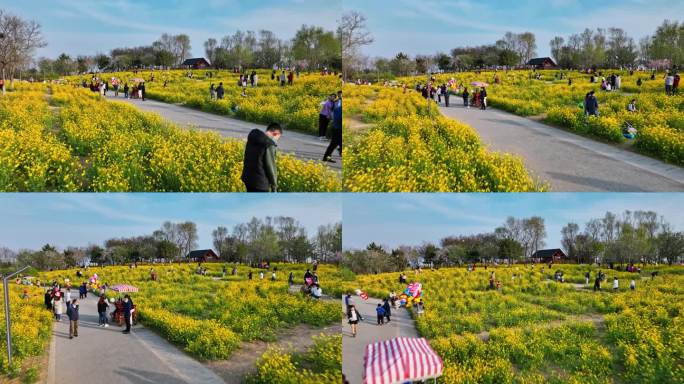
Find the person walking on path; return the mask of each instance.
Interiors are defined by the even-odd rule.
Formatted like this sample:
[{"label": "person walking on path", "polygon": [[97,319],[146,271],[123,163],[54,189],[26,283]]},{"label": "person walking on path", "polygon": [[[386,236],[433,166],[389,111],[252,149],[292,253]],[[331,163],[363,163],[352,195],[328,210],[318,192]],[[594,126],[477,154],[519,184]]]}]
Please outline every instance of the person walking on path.
[{"label": "person walking on path", "polygon": [[349,308],[353,305],[352,298],[351,294],[347,293],[344,298],[345,306],[346,309],[349,310]]},{"label": "person walking on path", "polygon": [[70,288],[67,288],[66,290],[65,297],[65,301],[67,302],[71,302],[72,298],[71,296],[71,292]]},{"label": "person walking on path", "polygon": [[125,83],[123,90],[124,92],[124,96],[127,100],[129,97],[129,88],[128,83]]},{"label": "person walking on path", "polygon": [[444,98],[445,107],[449,107],[450,89],[446,84],[443,84],[441,88],[442,94]]},{"label": "person walking on path", "polygon": [[143,102],[144,100],[145,102],[146,92],[146,87],[144,82],[142,82],[139,87],[139,96]]},{"label": "person walking on path", "polygon": [[357,331],[357,325],[359,321],[363,321],[363,318],[358,311],[355,306],[356,305],[351,304],[348,308],[347,313],[348,323],[350,324],[352,332],[352,337],[356,337]]},{"label": "person walking on path", "polygon": [[323,161],[334,163],[335,162],[331,157],[333,151],[337,148],[341,157],[342,154],[342,101],[341,96],[335,103],[332,113],[332,135],[330,143],[327,148],[324,154]]},{"label": "person walking on path", "polygon": [[586,94],[584,102],[584,108],[586,116],[598,116],[599,114],[598,112],[599,106],[597,98],[595,96],[595,92],[593,90]]},{"label": "person walking on path", "polygon": [[469,104],[468,103],[469,99],[469,95],[468,88],[466,87],[464,87],[464,89],[462,93],[462,95],[464,107],[469,108]]},{"label": "person walking on path", "polygon": [[57,321],[61,321],[61,315],[63,311],[62,306],[62,301],[60,296],[59,295],[55,295],[52,300],[51,306],[52,304],[53,311],[55,318]]},{"label": "person walking on path", "polygon": [[480,98],[481,108],[482,110],[486,110],[487,106],[487,93],[485,87],[482,87],[481,91],[480,92]]},{"label": "person walking on path", "polygon": [[87,296],[87,288],[85,283],[82,283],[81,287],[80,285],[79,288],[79,299],[85,299]]},{"label": "person walking on path", "polygon": [[130,295],[125,295],[123,301],[123,306],[124,316],[126,327],[124,331],[122,332],[125,334],[129,334],[131,330],[131,315],[132,317],[133,304]]},{"label": "person walking on path", "polygon": [[381,303],[378,303],[376,308],[377,320],[377,325],[383,325],[384,323],[385,311]]},{"label": "person walking on path", "polygon": [[384,302],[382,307],[384,311],[384,316],[386,319],[388,324],[390,322],[391,312],[391,307],[389,302],[389,298],[385,298]]},{"label": "person walking on path", "polygon": [[245,150],[242,176],[241,178],[248,192],[277,192],[277,173],[276,158],[277,142],[282,134],[282,129],[280,125],[276,123],[271,123],[264,132],[255,128],[249,133]]},{"label": "person walking on path", "polygon": [[73,337],[78,337],[78,332],[79,310],[79,305],[76,298],[71,301],[72,302],[67,302],[67,315],[69,318],[70,323],[69,330],[69,338],[73,340]]},{"label": "person walking on path", "polygon": [[319,133],[318,138],[322,141],[326,140],[327,127],[332,118],[333,111],[335,104],[334,102],[335,98],[335,94],[331,94],[322,104],[321,110],[319,114]]},{"label": "person walking on path", "polygon": [[105,296],[106,295],[101,295],[98,301],[97,306],[98,313],[99,317],[99,326],[104,327],[108,327],[107,308],[108,310],[109,305]]},{"label": "person walking on path", "polygon": [[50,289],[47,289],[45,294],[44,297],[44,303],[46,307],[47,310],[51,310],[52,308],[52,297],[50,293]]},{"label": "person walking on path", "polygon": [[590,273],[588,270],[585,274],[585,285],[588,285],[590,280]]}]

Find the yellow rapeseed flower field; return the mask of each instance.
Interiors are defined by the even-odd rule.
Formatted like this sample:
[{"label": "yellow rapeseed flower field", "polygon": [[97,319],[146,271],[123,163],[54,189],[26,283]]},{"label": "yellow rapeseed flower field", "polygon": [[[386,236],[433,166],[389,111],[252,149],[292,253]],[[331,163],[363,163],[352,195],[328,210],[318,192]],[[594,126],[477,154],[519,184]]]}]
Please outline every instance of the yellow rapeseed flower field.
[{"label": "yellow rapeseed flower field", "polygon": [[[86,90],[64,85],[37,85],[21,84],[0,100],[0,191],[176,191],[183,192],[200,191],[223,192],[244,191],[241,178],[244,141],[222,138],[216,134],[181,129],[151,113],[140,112],[134,107],[121,103],[110,103]],[[299,160],[282,153],[278,160],[280,191],[319,192],[342,190],[339,174],[316,162]]]}]

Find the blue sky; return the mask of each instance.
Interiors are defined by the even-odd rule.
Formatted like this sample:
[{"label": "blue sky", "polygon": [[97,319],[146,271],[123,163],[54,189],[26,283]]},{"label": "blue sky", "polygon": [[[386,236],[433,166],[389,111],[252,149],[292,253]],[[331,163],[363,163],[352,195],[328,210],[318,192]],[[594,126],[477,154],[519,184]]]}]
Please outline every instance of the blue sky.
[{"label": "blue sky", "polygon": [[2,0],[0,7],[23,18],[37,21],[42,25],[48,46],[38,51],[39,56],[55,57],[64,51],[71,55],[86,54],[91,55],[97,52],[108,52],[114,47],[149,45],[164,32],[173,34],[186,33],[191,37],[193,55],[204,56],[203,42],[210,37],[219,39],[238,30],[250,30],[269,29],[283,39],[290,39],[303,24],[321,26],[331,30],[335,28],[341,11],[341,0],[206,0],[198,1],[176,0],[20,0],[16,1]]},{"label": "blue sky", "polygon": [[341,221],[341,198],[339,194],[248,194],[244,193],[226,194],[84,194],[80,193],[64,194],[40,194],[20,193],[16,194],[0,194],[0,245],[14,249],[36,249],[48,242],[61,248],[69,245],[84,246],[91,243],[100,244],[105,240],[114,237],[145,235],[159,229],[164,221],[193,221],[198,225],[199,247],[212,248],[211,231],[221,224],[231,229],[233,225],[248,221],[253,217],[263,218],[267,216],[292,216],[307,228],[310,236],[314,235],[318,226]]},{"label": "blue sky", "polygon": [[581,230],[589,219],[604,217],[605,212],[621,213],[627,210],[652,210],[664,216],[676,230],[684,230],[684,194],[676,193],[525,193],[435,194],[402,194],[345,194],[343,198],[343,244],[345,249],[363,248],[372,241],[390,247],[401,245],[419,245],[426,241],[438,242],[441,238],[451,235],[491,232],[509,216],[520,218],[536,215],[544,217],[548,235],[546,242],[548,247],[560,247],[560,229],[569,222],[579,223]]},{"label": "blue sky", "polygon": [[554,36],[560,35],[566,38],[571,34],[581,32],[584,28],[611,27],[621,27],[638,42],[639,38],[652,33],[665,19],[684,20],[684,0],[523,0],[479,0],[343,0],[344,11],[358,10],[367,16],[369,29],[375,37],[375,43],[365,48],[364,53],[372,57],[381,56],[393,56],[400,51],[411,54],[432,54],[439,50],[448,53],[452,47],[493,43],[508,31],[517,32],[531,31],[536,34],[539,55],[550,55],[548,43]]}]

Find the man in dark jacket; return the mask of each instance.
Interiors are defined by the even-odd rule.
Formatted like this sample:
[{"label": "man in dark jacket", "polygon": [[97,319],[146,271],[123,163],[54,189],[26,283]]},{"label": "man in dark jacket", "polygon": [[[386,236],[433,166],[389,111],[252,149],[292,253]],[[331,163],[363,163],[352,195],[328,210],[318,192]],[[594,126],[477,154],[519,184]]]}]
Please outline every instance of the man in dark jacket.
[{"label": "man in dark jacket", "polygon": [[481,108],[482,110],[486,110],[487,106],[487,93],[485,88],[483,87],[480,92],[480,98]]},{"label": "man in dark jacket", "polygon": [[387,320],[387,324],[388,323],[390,322],[391,312],[391,307],[389,302],[389,298],[386,298],[383,303],[384,315],[384,316]]},{"label": "man in dark jacket", "polygon": [[333,117],[332,134],[331,141],[324,154],[323,161],[334,163],[335,162],[331,157],[332,153],[334,149],[339,147],[338,151],[339,151],[341,157],[342,151],[342,101],[341,96],[335,103],[333,110]]},{"label": "man in dark jacket", "polygon": [[598,109],[599,107],[598,102],[594,94],[594,91],[592,90],[585,96],[585,100],[584,104],[585,110],[585,114],[591,116],[591,115],[595,116],[598,116]]},{"label": "man in dark jacket", "polygon": [[125,295],[124,299],[123,300],[123,309],[126,328],[123,332],[125,334],[129,334],[131,329],[131,318],[133,306],[133,304],[131,300],[129,295]]},{"label": "man in dark jacket", "polygon": [[267,128],[265,132],[255,129],[249,133],[245,150],[243,166],[242,180],[245,185],[248,192],[277,192],[277,177],[276,154],[277,142],[282,134],[282,129],[280,125],[276,123],[271,123]]},{"label": "man in dark jacket", "polygon": [[70,321],[69,332],[69,338],[73,340],[73,337],[78,337],[78,332],[79,310],[79,306],[76,298],[71,301],[72,302],[67,302],[67,315]]},{"label": "man in dark jacket", "polygon": [[222,100],[224,96],[224,92],[225,92],[222,82],[220,82],[218,87],[216,89],[216,96],[218,100]]}]

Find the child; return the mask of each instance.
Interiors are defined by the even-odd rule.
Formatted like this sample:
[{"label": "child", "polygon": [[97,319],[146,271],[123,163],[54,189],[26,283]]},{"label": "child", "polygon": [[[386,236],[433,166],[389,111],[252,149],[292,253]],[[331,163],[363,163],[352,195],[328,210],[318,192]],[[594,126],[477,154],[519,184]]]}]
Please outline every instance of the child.
[{"label": "child", "polygon": [[383,325],[384,323],[385,311],[381,304],[379,303],[377,306],[376,310],[377,316],[377,325]]},{"label": "child", "polygon": [[349,305],[347,313],[348,321],[351,327],[353,337],[356,337],[357,329],[357,325],[359,321],[363,319],[359,312],[358,312],[353,304]]},{"label": "child", "polygon": [[630,283],[630,288],[631,290],[635,290],[635,281],[633,278]]}]

